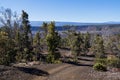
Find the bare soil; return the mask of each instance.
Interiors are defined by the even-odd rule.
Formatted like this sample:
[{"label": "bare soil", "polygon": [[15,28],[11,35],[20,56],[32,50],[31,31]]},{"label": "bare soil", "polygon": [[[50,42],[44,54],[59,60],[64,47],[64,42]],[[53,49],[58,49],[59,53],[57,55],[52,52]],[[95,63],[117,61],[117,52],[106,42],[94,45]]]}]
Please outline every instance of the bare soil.
[{"label": "bare soil", "polygon": [[100,72],[93,70],[92,66],[94,62],[94,57],[85,57],[83,56],[79,58],[79,62],[77,63],[67,62],[69,63],[53,64],[44,64],[28,66],[6,66],[0,65],[0,80],[120,80],[120,72],[112,72],[108,71],[104,72]]}]

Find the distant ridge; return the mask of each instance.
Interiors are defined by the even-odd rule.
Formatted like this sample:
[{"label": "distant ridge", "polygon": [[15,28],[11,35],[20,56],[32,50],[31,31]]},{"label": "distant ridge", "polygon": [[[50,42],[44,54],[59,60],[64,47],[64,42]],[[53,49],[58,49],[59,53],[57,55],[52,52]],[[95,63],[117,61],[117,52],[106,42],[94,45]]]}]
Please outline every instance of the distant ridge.
[{"label": "distant ridge", "polygon": [[120,22],[110,21],[109,22],[105,22],[103,23],[112,24],[120,24]]},{"label": "distant ridge", "polygon": [[[100,23],[89,23],[75,22],[61,22],[63,21],[59,22],[61,21],[57,21],[55,22],[56,26],[72,25],[78,26],[87,25],[102,25],[115,24],[120,24],[120,22],[116,22],[112,21]],[[30,21],[31,26],[41,26],[43,22],[48,22],[49,23],[51,21]]]}]

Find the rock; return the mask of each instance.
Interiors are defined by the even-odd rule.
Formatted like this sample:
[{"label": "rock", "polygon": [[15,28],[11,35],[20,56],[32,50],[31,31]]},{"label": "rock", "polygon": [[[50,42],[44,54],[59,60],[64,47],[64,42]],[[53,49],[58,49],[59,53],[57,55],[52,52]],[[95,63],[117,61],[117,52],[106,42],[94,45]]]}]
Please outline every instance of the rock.
[{"label": "rock", "polygon": [[31,66],[35,65],[39,65],[41,63],[38,61],[34,61],[32,62],[28,62],[27,65]]}]

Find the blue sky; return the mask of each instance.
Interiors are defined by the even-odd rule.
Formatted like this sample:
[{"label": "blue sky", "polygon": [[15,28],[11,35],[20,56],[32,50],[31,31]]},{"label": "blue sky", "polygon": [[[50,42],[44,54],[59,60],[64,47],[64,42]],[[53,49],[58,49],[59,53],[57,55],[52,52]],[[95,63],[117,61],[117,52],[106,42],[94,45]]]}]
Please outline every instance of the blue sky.
[{"label": "blue sky", "polygon": [[29,19],[32,21],[62,21],[79,22],[100,22],[115,21],[120,22],[120,0],[0,0],[0,6],[4,7],[5,8],[10,8],[14,11],[17,11],[17,13],[21,13],[21,10],[25,10],[29,15]]}]

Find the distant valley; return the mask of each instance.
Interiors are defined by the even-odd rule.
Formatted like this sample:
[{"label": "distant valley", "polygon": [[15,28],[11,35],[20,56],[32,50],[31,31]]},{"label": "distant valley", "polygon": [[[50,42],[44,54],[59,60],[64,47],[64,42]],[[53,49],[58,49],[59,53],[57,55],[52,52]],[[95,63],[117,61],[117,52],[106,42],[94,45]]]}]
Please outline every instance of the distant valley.
[{"label": "distant valley", "polygon": [[[56,28],[54,28],[58,31],[75,30],[76,31],[99,31],[106,27],[112,29],[110,28],[120,28],[120,22],[116,22],[110,21],[110,22],[96,23],[87,23],[73,22],[55,22]],[[33,32],[40,31],[38,30],[42,31],[43,30],[41,26],[42,26],[42,24],[44,21],[31,21],[30,23],[32,27],[31,29]],[[44,22],[48,22],[48,23],[51,21],[46,21]],[[117,30],[119,29],[115,29]]]}]

